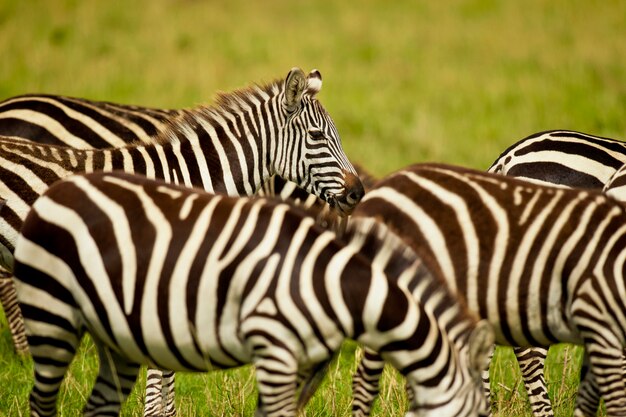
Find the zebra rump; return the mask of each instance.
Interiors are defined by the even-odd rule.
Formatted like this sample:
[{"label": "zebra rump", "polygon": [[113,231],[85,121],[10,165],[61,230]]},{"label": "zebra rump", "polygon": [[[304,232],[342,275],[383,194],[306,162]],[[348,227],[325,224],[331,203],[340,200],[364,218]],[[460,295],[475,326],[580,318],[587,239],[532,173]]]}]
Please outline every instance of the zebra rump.
[{"label": "zebra rump", "polygon": [[100,372],[86,409],[86,415],[116,414],[135,381],[140,363],[175,370],[198,371],[228,368],[248,363],[255,364],[262,414],[267,415],[296,415],[295,388],[309,377],[317,364],[327,361],[346,338],[353,338],[379,353],[406,376],[413,394],[412,412],[422,416],[472,416],[486,414],[486,402],[480,387],[480,372],[484,367],[494,337],[488,325],[475,320],[399,238],[371,219],[354,220],[341,241],[333,233],[315,225],[313,219],[299,208],[271,200],[218,196],[122,173],[99,173],[69,177],[53,185],[38,199],[27,217],[16,247],[15,275],[35,366],[35,384],[30,398],[33,415],[54,415],[57,391],[85,329],[92,335],[100,356]]}]

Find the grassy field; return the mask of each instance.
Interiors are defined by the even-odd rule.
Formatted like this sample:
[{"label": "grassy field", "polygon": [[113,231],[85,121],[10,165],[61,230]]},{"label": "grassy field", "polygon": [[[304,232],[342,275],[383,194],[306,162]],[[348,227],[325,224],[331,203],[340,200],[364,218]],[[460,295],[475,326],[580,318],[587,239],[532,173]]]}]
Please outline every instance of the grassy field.
[{"label": "grassy field", "polygon": [[[521,3],[490,0],[453,0],[433,2],[367,0],[356,3],[322,0],[316,2],[267,0],[262,2],[181,0],[175,1],[8,1],[0,2],[0,99],[23,93],[44,92],[160,107],[187,107],[210,101],[214,92],[285,76],[291,67],[319,68],[325,80],[320,98],[338,125],[347,154],[379,176],[416,161],[438,161],[484,169],[511,143],[539,130],[567,128],[626,140],[626,1],[530,0]],[[255,403],[254,380],[249,368],[225,373],[180,376],[178,386],[180,415],[252,415]],[[11,353],[5,321],[0,317],[0,416],[25,415],[32,363],[16,359]],[[306,416],[349,415],[349,375],[354,367],[354,345],[348,345],[322,388],[305,411]],[[552,350],[547,367],[549,387],[558,416],[571,416],[581,350],[560,346]],[[529,415],[517,368],[509,349],[500,349],[493,367],[495,405],[499,416]],[[93,380],[96,361],[89,343],[73,369],[60,400],[64,416],[78,415]],[[376,415],[398,414],[405,407],[401,380],[393,373],[388,373]],[[124,415],[141,415],[141,388],[137,387],[124,410]]]}]

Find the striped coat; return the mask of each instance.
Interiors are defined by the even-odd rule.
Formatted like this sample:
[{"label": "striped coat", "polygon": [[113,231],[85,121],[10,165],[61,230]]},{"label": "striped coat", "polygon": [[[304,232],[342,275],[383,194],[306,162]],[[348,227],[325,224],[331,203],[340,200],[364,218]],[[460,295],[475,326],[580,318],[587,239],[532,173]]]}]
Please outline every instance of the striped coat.
[{"label": "striped coat", "polygon": [[17,137],[47,144],[68,146],[80,149],[122,147],[135,142],[149,143],[166,128],[169,120],[185,112],[181,110],[160,109],[90,100],[72,97],[44,94],[27,94],[6,99],[0,103],[0,136]]},{"label": "striped coat", "polygon": [[84,330],[91,332],[101,357],[99,379],[87,404],[87,415],[119,412],[119,402],[129,393],[140,365],[147,363],[174,370],[202,371],[232,367],[247,363],[254,363],[264,415],[295,415],[295,390],[299,380],[309,378],[316,365],[329,360],[345,338],[353,338],[376,351],[407,376],[414,400],[413,414],[423,416],[483,416],[487,406],[480,387],[480,373],[493,340],[489,328],[478,324],[404,244],[382,225],[367,219],[355,220],[341,241],[331,232],[315,226],[312,218],[294,207],[275,201],[217,196],[121,173],[69,177],[53,186],[34,204],[17,243],[15,273],[35,364],[35,381],[30,404],[36,415],[53,415],[56,393]]},{"label": "striped coat", "polygon": [[[584,345],[589,355],[590,369],[581,385],[582,392],[598,385],[610,415],[624,415],[626,408],[621,382],[622,351],[626,338],[626,290],[623,284],[626,270],[626,207],[598,192],[540,186],[512,178],[444,165],[424,164],[409,167],[386,177],[371,190],[353,213],[354,217],[373,217],[382,221],[404,238],[430,268],[439,267],[452,289],[465,297],[470,308],[493,325],[498,343],[515,346],[544,346],[564,342]],[[592,403],[581,411],[591,416],[596,411]]]},{"label": "striped coat", "polygon": [[[568,187],[600,189],[613,188],[609,193],[615,196],[619,191],[609,184],[616,175],[618,170],[626,163],[626,143],[618,140],[567,130],[552,130],[531,135],[515,143],[502,153],[489,169],[490,172],[513,176],[538,183]],[[514,352],[519,362],[531,405],[535,416],[553,416],[543,372],[547,350],[542,348],[514,348]],[[593,408],[598,396],[592,393],[588,399],[584,396],[577,399],[582,404],[576,407]]]}]

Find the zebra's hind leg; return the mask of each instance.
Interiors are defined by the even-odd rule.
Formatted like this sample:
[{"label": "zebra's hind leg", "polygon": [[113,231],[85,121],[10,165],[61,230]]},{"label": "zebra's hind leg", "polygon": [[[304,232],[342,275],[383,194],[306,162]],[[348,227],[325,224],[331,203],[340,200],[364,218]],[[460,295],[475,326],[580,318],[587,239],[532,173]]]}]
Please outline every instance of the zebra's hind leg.
[{"label": "zebra's hind leg", "polygon": [[547,386],[544,375],[544,365],[548,350],[544,348],[532,347],[534,348],[524,348],[514,347],[513,350],[518,362],[532,411],[534,416],[539,417],[546,417],[553,416],[554,414],[548,393]]},{"label": "zebra's hind leg", "polygon": [[488,367],[482,371],[481,380],[482,378],[483,391],[489,405],[489,416],[493,415],[492,414],[491,399],[490,393],[491,391],[489,370],[491,366],[492,360],[496,349],[495,348],[490,351],[488,359],[489,367]]},{"label": "zebra's hind leg", "polygon": [[110,415],[114,416],[119,415],[121,405],[130,393],[139,373],[140,366],[124,358],[117,353],[106,347],[94,341],[98,347],[98,351],[100,363],[99,372],[96,382],[85,408],[85,416],[93,417],[104,415]]},{"label": "zebra's hind leg", "polygon": [[[30,400],[31,416],[56,416],[56,404],[59,388],[66,372],[74,356],[81,337],[80,333],[72,333],[66,330],[67,324],[63,317],[49,314],[48,319],[53,318],[60,327],[54,326],[54,322],[44,323],[28,322],[32,329],[36,329],[38,334],[30,334],[29,339],[34,366],[34,385],[31,391]],[[36,311],[40,309],[25,306],[27,314],[32,310]]]},{"label": "zebra's hind leg", "polygon": [[360,417],[369,416],[373,402],[379,391],[379,382],[384,369],[384,360],[374,351],[364,348],[362,358],[353,377],[353,396],[352,415]]},{"label": "zebra's hind leg", "polygon": [[29,351],[23,317],[17,299],[17,295],[12,274],[2,267],[0,267],[0,303],[4,310],[10,329],[15,350],[18,355],[27,356]]},{"label": "zebra's hind leg", "polygon": [[163,398],[165,401],[165,417],[172,417],[176,416],[175,397],[175,373],[172,371],[163,371]]},{"label": "zebra's hind leg", "polygon": [[158,417],[162,416],[171,417],[176,416],[175,397],[175,373],[172,371],[163,371],[149,368],[147,371],[146,384],[146,392],[144,406],[144,417]]}]

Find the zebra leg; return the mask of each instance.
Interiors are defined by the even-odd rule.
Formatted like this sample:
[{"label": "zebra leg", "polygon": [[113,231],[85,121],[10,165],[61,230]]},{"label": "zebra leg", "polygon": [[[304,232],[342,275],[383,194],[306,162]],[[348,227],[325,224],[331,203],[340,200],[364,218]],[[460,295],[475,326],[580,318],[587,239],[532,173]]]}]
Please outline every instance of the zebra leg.
[{"label": "zebra leg", "polygon": [[574,415],[578,417],[591,416],[596,416],[600,401],[599,392],[596,380],[593,376],[592,372],[589,372],[589,358],[586,350],[585,352],[580,375],[580,384],[576,401],[576,406]]},{"label": "zebra leg", "polygon": [[[624,395],[626,387],[622,378],[622,365],[623,349],[617,336],[605,333],[584,336],[586,352],[588,351],[590,368],[586,375],[585,382],[579,390],[579,395],[585,395],[593,397],[593,393],[597,392],[604,400],[607,416],[626,416],[626,399]],[[609,324],[599,325],[603,331],[609,328]],[[582,389],[587,389],[586,393],[582,394]],[[589,415],[595,415],[595,410]]]},{"label": "zebra leg", "polygon": [[373,402],[379,391],[379,382],[383,372],[384,366],[384,361],[377,353],[364,347],[362,358],[353,377],[353,396],[352,415],[360,417],[369,416]]},{"label": "zebra leg", "polygon": [[157,369],[148,368],[146,378],[146,392],[144,406],[144,417],[157,417],[162,415],[163,411],[163,399],[162,384],[164,376],[162,371]]},{"label": "zebra leg", "polygon": [[283,347],[263,347],[255,346],[253,363],[256,369],[256,376],[260,402],[254,416],[274,417],[283,416],[295,416],[297,411],[296,396],[298,373],[298,365],[296,359]]},{"label": "zebra leg", "polygon": [[175,397],[175,373],[172,371],[163,371],[163,398],[165,401],[165,417],[172,417],[176,416]]},{"label": "zebra leg", "polygon": [[74,357],[82,335],[78,332],[70,333],[63,328],[41,323],[34,323],[33,327],[38,326],[39,333],[35,336],[29,336],[32,356],[34,364],[34,384],[30,396],[30,402],[31,416],[43,417],[48,416],[56,416],[56,404],[59,388],[66,372],[71,362]]},{"label": "zebra leg", "polygon": [[4,310],[10,329],[15,350],[18,355],[28,355],[28,346],[23,317],[17,301],[17,295],[12,274],[0,266],[0,303]]},{"label": "zebra leg", "polygon": [[120,414],[121,405],[130,393],[136,381],[140,369],[140,365],[129,361],[107,347],[94,341],[98,347],[99,360],[100,362],[99,373],[96,382],[88,401],[85,407],[84,414],[87,417],[106,415],[116,416]]},{"label": "zebra leg", "polygon": [[490,376],[489,372],[490,366],[492,362],[493,356],[495,352],[495,348],[490,351],[488,359],[489,367],[483,370],[481,376],[483,387],[483,392],[487,399],[487,403],[490,405],[489,410],[489,415],[492,415],[491,405],[490,390]]},{"label": "zebra leg", "polygon": [[554,415],[550,400],[544,375],[544,365],[548,350],[544,348],[532,347],[534,348],[526,348],[514,347],[513,350],[519,364],[522,376],[532,411],[534,416],[548,417]]}]

